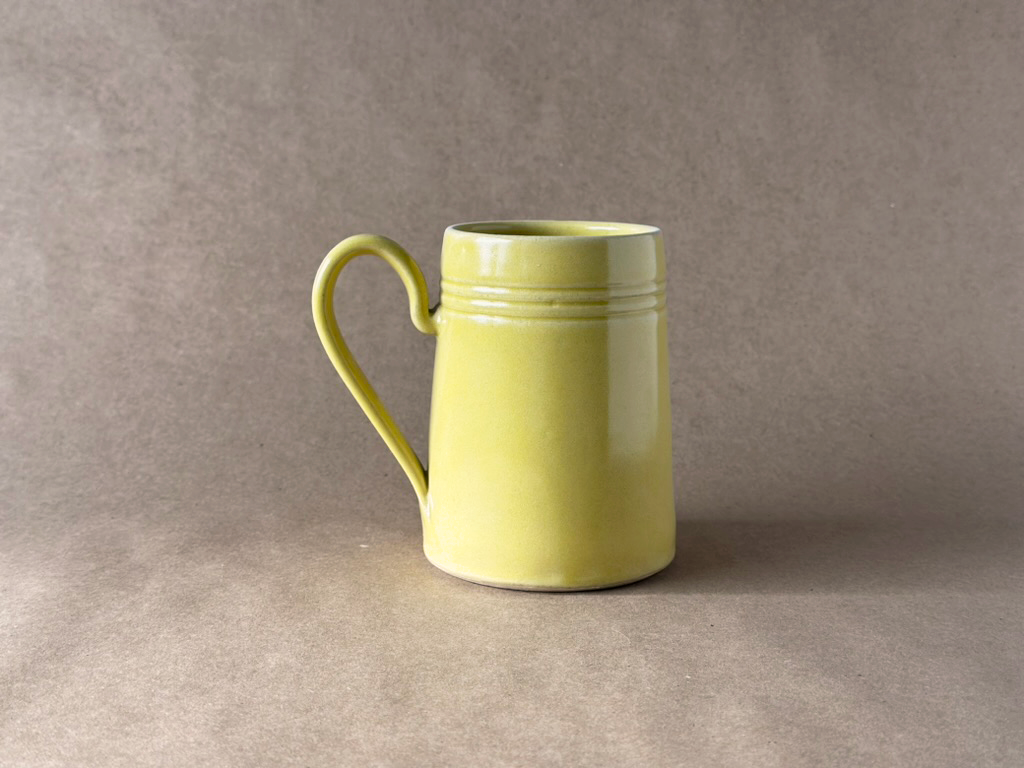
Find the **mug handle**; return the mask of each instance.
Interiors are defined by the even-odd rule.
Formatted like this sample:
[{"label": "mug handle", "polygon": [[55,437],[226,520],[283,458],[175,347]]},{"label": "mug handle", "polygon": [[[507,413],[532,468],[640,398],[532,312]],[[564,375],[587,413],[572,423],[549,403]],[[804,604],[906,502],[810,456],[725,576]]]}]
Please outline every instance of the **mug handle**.
[{"label": "mug handle", "polygon": [[333,304],[335,287],[342,268],[358,256],[369,254],[382,258],[398,273],[408,292],[412,322],[418,330],[429,335],[437,335],[437,327],[430,313],[427,287],[420,268],[404,249],[395,242],[383,236],[363,234],[347,238],[334,247],[325,257],[316,275],[312,293],[312,312],[320,339],[331,361],[351,393],[386,443],[407,475],[422,506],[427,504],[427,481],[425,468],[381,401],[347,346],[338,327]]}]

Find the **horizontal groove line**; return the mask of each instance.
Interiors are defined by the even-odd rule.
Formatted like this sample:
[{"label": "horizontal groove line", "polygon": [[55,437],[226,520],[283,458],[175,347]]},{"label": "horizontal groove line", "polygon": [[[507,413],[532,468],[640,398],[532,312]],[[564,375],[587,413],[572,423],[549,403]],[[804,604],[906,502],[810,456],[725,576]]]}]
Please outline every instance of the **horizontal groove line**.
[{"label": "horizontal groove line", "polygon": [[440,308],[445,312],[469,317],[548,320],[600,320],[652,313],[662,313],[665,309],[665,305],[656,307],[637,309],[627,309],[597,313],[573,314],[493,311],[475,311],[464,309],[460,309],[449,306]]},{"label": "horizontal groove line", "polygon": [[443,294],[440,309],[467,314],[524,317],[554,317],[561,318],[584,317],[596,318],[627,314],[658,311],[665,307],[664,297],[651,295],[625,300],[575,302],[557,301],[501,301],[477,299],[466,299]]},{"label": "horizontal groove line", "polygon": [[559,287],[555,288],[532,286],[517,287],[501,286],[485,286],[462,284],[453,284],[448,281],[442,281],[441,287],[442,295],[468,300],[495,301],[503,301],[509,303],[585,303],[626,301],[654,297],[664,296],[664,283],[652,283],[611,288],[607,287],[577,288]]},{"label": "horizontal groove line", "polygon": [[485,283],[467,281],[454,278],[442,277],[441,282],[449,285],[503,289],[522,289],[581,290],[606,290],[610,288],[621,287],[625,288],[634,287],[654,286],[658,288],[664,288],[666,280],[646,280],[630,283],[608,283],[597,285],[591,283],[563,284],[515,283],[502,281],[493,285]]}]

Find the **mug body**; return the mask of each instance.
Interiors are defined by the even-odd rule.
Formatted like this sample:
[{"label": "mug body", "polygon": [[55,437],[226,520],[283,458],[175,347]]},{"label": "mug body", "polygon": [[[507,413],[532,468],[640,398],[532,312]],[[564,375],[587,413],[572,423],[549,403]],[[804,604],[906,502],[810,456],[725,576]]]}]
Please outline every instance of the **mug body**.
[{"label": "mug body", "polygon": [[613,223],[536,221],[479,223],[451,226],[443,238],[441,303],[434,315],[438,331],[431,413],[428,494],[422,510],[425,554],[434,565],[456,576],[479,583],[512,588],[544,590],[592,589],[636,581],[663,569],[675,555],[675,533],[663,249],[660,231],[652,227]]}]

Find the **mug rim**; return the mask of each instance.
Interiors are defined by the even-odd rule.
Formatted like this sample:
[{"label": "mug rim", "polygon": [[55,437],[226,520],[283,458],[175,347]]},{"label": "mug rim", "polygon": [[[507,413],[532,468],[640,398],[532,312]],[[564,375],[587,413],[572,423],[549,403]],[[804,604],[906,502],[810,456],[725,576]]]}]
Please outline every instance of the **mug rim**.
[{"label": "mug rim", "polygon": [[447,231],[475,237],[510,239],[521,241],[554,240],[596,240],[619,239],[657,235],[661,234],[660,228],[654,226],[621,222],[545,219],[519,219],[465,222],[448,226]]}]

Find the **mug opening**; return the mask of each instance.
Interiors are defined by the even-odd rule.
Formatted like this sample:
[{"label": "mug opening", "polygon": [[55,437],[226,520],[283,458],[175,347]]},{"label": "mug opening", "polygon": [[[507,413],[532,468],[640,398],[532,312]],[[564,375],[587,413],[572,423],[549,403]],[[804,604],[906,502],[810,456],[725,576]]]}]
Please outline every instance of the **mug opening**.
[{"label": "mug opening", "polygon": [[553,237],[591,237],[604,238],[655,234],[659,232],[659,228],[653,226],[612,222],[545,220],[521,220],[511,221],[474,222],[455,225],[449,228],[456,231],[482,235],[522,238]]}]

